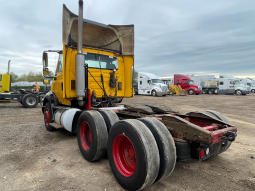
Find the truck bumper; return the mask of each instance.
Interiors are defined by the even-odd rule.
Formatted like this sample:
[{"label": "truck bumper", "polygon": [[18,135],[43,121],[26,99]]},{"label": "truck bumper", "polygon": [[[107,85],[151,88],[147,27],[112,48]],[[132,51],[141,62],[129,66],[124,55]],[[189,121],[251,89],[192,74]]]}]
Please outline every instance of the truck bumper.
[{"label": "truck bumper", "polygon": [[252,92],[247,90],[242,90],[242,94],[250,94]]},{"label": "truck bumper", "polygon": [[168,95],[170,93],[168,92],[156,92],[157,94],[157,96]]},{"label": "truck bumper", "polygon": [[194,90],[194,93],[197,94],[202,94],[203,93],[202,90]]}]

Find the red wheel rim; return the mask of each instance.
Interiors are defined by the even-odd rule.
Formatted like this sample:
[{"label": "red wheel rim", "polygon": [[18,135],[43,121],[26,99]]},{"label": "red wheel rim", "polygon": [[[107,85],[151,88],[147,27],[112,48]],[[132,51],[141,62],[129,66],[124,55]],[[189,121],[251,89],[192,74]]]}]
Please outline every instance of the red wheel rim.
[{"label": "red wheel rim", "polygon": [[116,167],[121,174],[126,177],[129,177],[133,175],[136,169],[136,153],[134,147],[132,143],[128,137],[124,135],[118,135],[114,140],[112,148],[112,151],[114,162],[116,166]]},{"label": "red wheel rim", "polygon": [[46,125],[49,125],[50,121],[50,115],[49,110],[47,107],[45,110],[44,116],[44,120]]},{"label": "red wheel rim", "polygon": [[88,124],[88,123],[84,121],[85,122],[82,122],[80,130],[80,141],[81,139],[82,146],[85,150],[89,150],[91,146],[92,142],[92,136],[91,129]]}]

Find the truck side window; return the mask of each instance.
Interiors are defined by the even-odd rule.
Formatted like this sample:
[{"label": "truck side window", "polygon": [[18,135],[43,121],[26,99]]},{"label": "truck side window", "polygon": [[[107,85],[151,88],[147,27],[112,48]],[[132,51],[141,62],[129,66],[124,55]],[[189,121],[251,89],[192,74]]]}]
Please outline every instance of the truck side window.
[{"label": "truck side window", "polygon": [[151,81],[150,80],[146,81],[150,84]]},{"label": "truck side window", "polygon": [[140,81],[140,84],[142,84],[142,81]]},{"label": "truck side window", "polygon": [[61,72],[63,69],[63,54],[59,54],[58,67],[58,72]]},{"label": "truck side window", "polygon": [[176,81],[175,84],[178,85],[179,83],[179,81]]},{"label": "truck side window", "polygon": [[220,85],[223,85],[225,83],[221,82],[220,81]]},{"label": "truck side window", "polygon": [[0,81],[2,81],[2,75],[0,75]]}]

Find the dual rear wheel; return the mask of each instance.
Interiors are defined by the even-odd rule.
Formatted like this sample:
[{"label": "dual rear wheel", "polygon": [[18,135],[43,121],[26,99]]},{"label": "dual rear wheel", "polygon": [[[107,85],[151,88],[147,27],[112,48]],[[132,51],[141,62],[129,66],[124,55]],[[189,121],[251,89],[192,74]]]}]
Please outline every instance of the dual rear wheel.
[{"label": "dual rear wheel", "polygon": [[121,122],[115,112],[109,111],[97,112],[99,111],[84,111],[81,115],[78,121],[77,128],[77,139],[80,150],[84,158],[89,161],[93,161],[98,160],[103,157],[107,150],[109,162],[113,173],[116,179],[122,187],[128,190],[138,190],[149,186],[155,182],[170,175],[175,167],[176,155],[174,140],[164,124],[156,119],[148,118],[121,120]]}]

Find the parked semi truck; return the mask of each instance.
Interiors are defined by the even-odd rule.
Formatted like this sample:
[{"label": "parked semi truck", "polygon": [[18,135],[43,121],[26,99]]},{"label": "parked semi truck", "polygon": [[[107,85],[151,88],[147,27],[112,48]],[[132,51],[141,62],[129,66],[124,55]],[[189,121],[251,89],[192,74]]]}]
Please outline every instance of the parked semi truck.
[{"label": "parked semi truck", "polygon": [[[224,116],[215,111],[194,111],[183,115],[168,107],[152,103],[126,104],[121,103],[124,98],[132,98],[134,91],[132,87],[132,69],[134,65],[134,25],[107,25],[83,19],[83,1],[79,0],[79,17],[63,6],[63,50],[55,51],[59,56],[56,76],[52,76],[51,92],[47,93],[43,103],[42,111],[44,115],[45,128],[49,131],[53,131],[62,128],[77,135],[78,146],[83,157],[90,162],[98,160],[105,156],[106,150],[112,172],[118,182],[126,190],[141,190],[160,180],[169,176],[175,167],[176,159],[184,161],[193,157],[204,160],[222,153],[227,150],[235,139],[237,128],[231,124]],[[44,75],[48,75],[48,54],[53,51],[43,51],[43,69]]]},{"label": "parked semi truck", "polygon": [[209,75],[197,76],[191,77],[192,81],[193,79],[195,83],[199,84],[202,88],[203,93],[208,94],[232,94],[245,95],[249,93],[249,91],[246,86],[240,84],[240,81],[233,76],[224,74],[220,74],[220,78],[216,78],[214,75]]},{"label": "parked semi truck", "polygon": [[138,75],[138,94],[143,95],[161,96],[164,96],[169,94],[169,91],[167,85],[165,85],[163,81],[159,79],[159,77],[151,73],[139,72]]},{"label": "parked semi truck", "polygon": [[247,86],[248,88],[247,89],[251,91],[253,93],[255,93],[255,84],[252,80],[245,78],[238,78],[238,79],[240,82],[240,84],[243,84]]},{"label": "parked semi truck", "polygon": [[183,88],[181,89],[185,89],[189,95],[194,95],[194,94],[198,95],[202,93],[202,89],[200,85],[195,84],[193,80],[189,77],[184,75],[178,74],[174,74],[174,85],[179,85]]},{"label": "parked semi truck", "polygon": [[0,74],[0,100],[16,100],[20,102],[24,107],[28,108],[32,108],[36,107],[41,100],[41,96],[40,98],[41,93],[37,92],[31,93],[26,91],[22,89],[17,92],[10,92],[11,88],[11,84],[10,65],[10,61],[12,60],[9,60],[8,65],[8,70],[7,74]]}]

